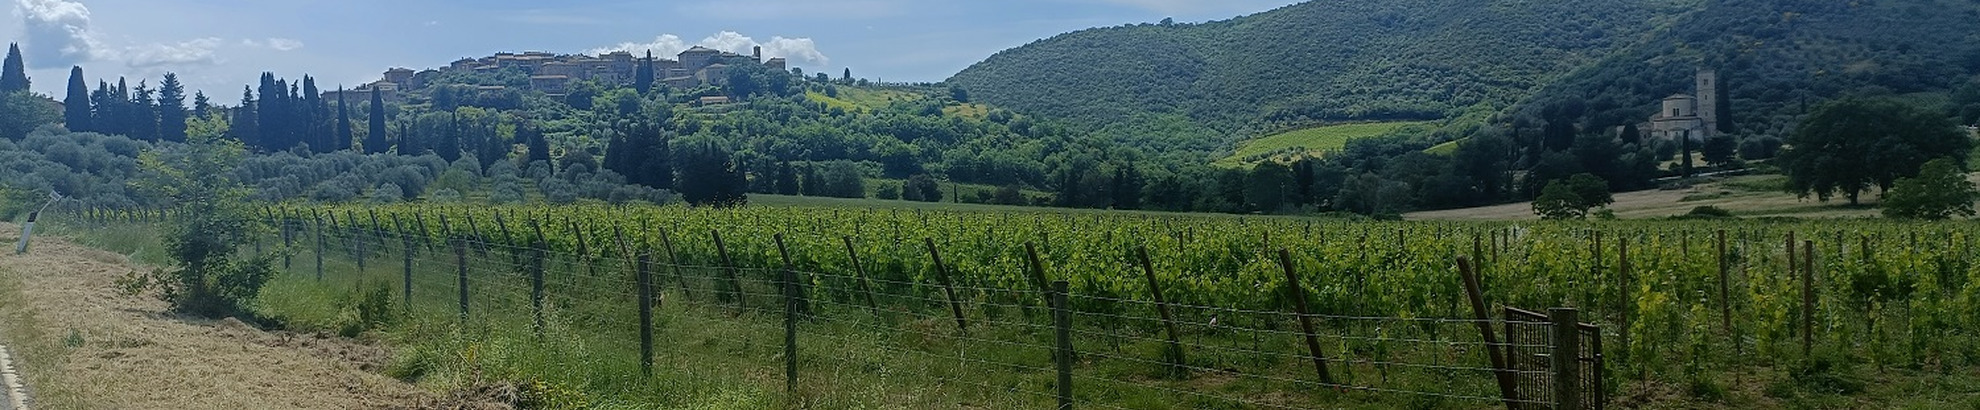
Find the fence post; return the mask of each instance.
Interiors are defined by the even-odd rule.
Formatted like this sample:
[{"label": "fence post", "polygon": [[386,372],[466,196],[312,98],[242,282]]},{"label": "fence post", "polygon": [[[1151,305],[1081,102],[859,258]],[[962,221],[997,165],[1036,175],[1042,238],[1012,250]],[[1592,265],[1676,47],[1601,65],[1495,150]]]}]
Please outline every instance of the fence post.
[{"label": "fence post", "polygon": [[689,300],[690,296],[689,289],[690,289],[680,260],[671,241],[671,234],[666,228],[660,228],[659,233],[664,249],[667,251],[669,260],[672,266],[672,271],[676,274],[677,285],[680,289],[681,295],[683,301]]},{"label": "fence post", "polygon": [[855,269],[856,279],[858,285],[863,294],[868,309],[877,313],[878,309],[870,285],[867,280],[863,265],[850,236],[843,236],[842,240],[846,248],[852,264]]},{"label": "fence post", "polygon": [[292,270],[293,246],[293,222],[289,210],[285,206],[279,218],[280,226],[280,232],[283,242],[284,247],[283,258],[283,268],[285,272]]},{"label": "fence post", "polygon": [[[931,238],[923,238],[933,260],[938,279],[941,283],[947,301],[959,331],[966,334],[967,324],[959,303],[955,295],[952,282],[947,273],[946,269],[939,252]],[[1033,262],[1037,261],[1034,255]]]},{"label": "fence post", "polygon": [[1168,337],[1168,346],[1164,356],[1171,364],[1171,371],[1176,374],[1182,374],[1186,368],[1185,354],[1179,340],[1180,334],[1169,305],[1163,295],[1149,256],[1145,246],[1137,247],[1137,256],[1142,267],[1154,301],[1165,326]]},{"label": "fence post", "polygon": [[1812,324],[1814,316],[1815,302],[1814,286],[1815,250],[1813,240],[1804,241],[1804,265],[1801,271],[1802,277],[1802,349],[1805,357],[1809,356],[1812,349]]},{"label": "fence post", "polygon": [[1068,410],[1072,408],[1073,397],[1071,372],[1074,355],[1070,334],[1071,322],[1067,300],[1068,282],[1062,280],[1053,282],[1050,289],[1049,301],[1054,321],[1056,345],[1054,357],[1057,370],[1057,409]]},{"label": "fence post", "polygon": [[403,292],[404,298],[403,303],[406,309],[410,310],[412,295],[412,280],[415,249],[411,235],[407,232],[397,213],[391,215],[395,229],[402,238],[403,251]]},{"label": "fence post", "polygon": [[784,350],[786,381],[786,393],[795,393],[798,379],[797,356],[796,326],[799,313],[798,286],[788,251],[783,240],[783,236],[780,232],[773,237],[783,262],[783,267],[780,280],[785,307],[784,312]]},{"label": "fence post", "polygon": [[1510,350],[1499,345],[1493,331],[1477,274],[1469,258],[1459,255],[1457,262],[1467,297],[1474,312],[1474,319],[1484,341],[1489,358],[1494,370],[1495,379],[1501,391],[1502,397],[1509,410],[1516,410],[1518,398],[1513,376],[1505,359]]},{"label": "fence post", "polygon": [[1550,354],[1554,393],[1555,410],[1578,410],[1582,408],[1579,358],[1580,352],[1578,313],[1574,308],[1554,308],[1549,311],[1554,342]]},{"label": "fence post", "polygon": [[40,213],[38,210],[30,213],[26,222],[23,226],[23,230],[20,236],[16,251],[17,255],[25,254],[28,248],[33,227]]},{"label": "fence post", "polygon": [[644,376],[650,377],[652,373],[653,361],[652,309],[653,289],[651,285],[650,268],[650,251],[643,250],[637,257],[636,276],[639,314],[640,354],[641,371]]},{"label": "fence post", "polygon": [[1288,291],[1292,293],[1296,311],[1305,341],[1317,373],[1323,384],[1331,387],[1335,384],[1322,353],[1309,313],[1307,298],[1304,289],[1300,284],[1288,251],[1280,248],[1279,253],[1282,268],[1288,280]]},{"label": "fence post", "polygon": [[324,276],[324,231],[323,220],[320,214],[316,211],[312,209],[312,216],[314,220],[314,228],[316,240],[315,264],[316,280],[320,283]]},{"label": "fence post", "polygon": [[[1716,245],[1719,274],[1720,303],[1722,312],[1722,328],[1729,336],[1732,332],[1730,309],[1729,282],[1729,271],[1730,267],[1727,255],[1726,238],[1726,231],[1721,229],[1716,231]],[[1736,338],[1734,343],[1737,350],[1739,344]]]},{"label": "fence post", "polygon": [[545,287],[544,276],[545,264],[544,259],[548,257],[547,252],[547,243],[543,235],[539,222],[531,217],[530,224],[535,236],[530,249],[532,255],[529,265],[531,276],[531,292],[532,312],[537,336],[542,337],[545,325],[544,308],[545,297],[544,293]]},{"label": "fence post", "polygon": [[711,234],[716,245],[720,257],[722,261],[727,278],[731,286],[728,293],[719,293],[727,296],[735,302],[738,313],[747,309],[735,265],[727,250],[718,230],[711,230]]},{"label": "fence post", "polygon": [[1618,279],[1621,284],[1620,295],[1621,308],[1619,312],[1621,324],[1618,328],[1619,341],[1622,347],[1619,351],[1626,359],[1630,344],[1630,331],[1631,321],[1630,312],[1634,307],[1633,293],[1631,289],[1631,267],[1628,249],[1629,238],[1618,238],[1618,255],[1619,259],[1618,274]]},{"label": "fence post", "polygon": [[466,239],[462,238],[455,238],[455,252],[458,270],[457,273],[458,298],[460,311],[460,317],[462,321],[466,321],[469,316],[468,261],[466,254]]}]

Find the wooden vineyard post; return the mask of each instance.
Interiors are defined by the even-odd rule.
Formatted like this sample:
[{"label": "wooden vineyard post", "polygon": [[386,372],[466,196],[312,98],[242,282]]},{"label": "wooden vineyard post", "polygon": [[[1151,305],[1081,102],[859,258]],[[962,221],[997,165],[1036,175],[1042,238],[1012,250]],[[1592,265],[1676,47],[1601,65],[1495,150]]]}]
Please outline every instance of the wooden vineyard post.
[{"label": "wooden vineyard post", "polygon": [[[1032,243],[1027,242],[1025,248],[1027,256],[1027,260],[1030,266],[1031,274],[1034,284],[1042,291],[1049,293],[1050,287],[1049,281],[1035,247]],[[1049,295],[1046,295],[1048,306],[1050,302]]]},{"label": "wooden vineyard post", "polygon": [[323,220],[319,213],[312,209],[312,216],[314,220],[315,242],[315,263],[316,281],[321,282],[324,276],[324,231]]},{"label": "wooden vineyard post", "polygon": [[[651,284],[650,268],[651,262],[650,251],[643,251],[637,256],[636,269],[637,303],[639,315],[640,353],[640,359],[641,369],[644,376],[650,377],[652,373],[653,361],[653,331],[652,327],[653,305],[653,288]],[[619,243],[624,246],[623,240]]]},{"label": "wooden vineyard post", "polygon": [[1628,250],[1629,239],[1618,239],[1618,255],[1619,259],[1618,274],[1618,279],[1621,285],[1621,294],[1620,325],[1618,331],[1621,347],[1620,352],[1626,355],[1630,345],[1630,330],[1631,322],[1630,312],[1634,306],[1633,293],[1631,289],[1631,267]]},{"label": "wooden vineyard post", "polygon": [[1282,267],[1288,281],[1288,291],[1292,293],[1294,304],[1306,345],[1312,358],[1317,373],[1323,384],[1331,387],[1335,384],[1322,353],[1309,313],[1307,298],[1304,290],[1300,284],[1288,251],[1280,248],[1279,254]]},{"label": "wooden vineyard post", "polygon": [[1073,407],[1073,398],[1071,368],[1075,358],[1070,335],[1071,322],[1067,299],[1068,289],[1068,282],[1062,280],[1051,283],[1048,300],[1052,313],[1054,323],[1056,347],[1054,356],[1057,373],[1056,389],[1057,409],[1068,410]]},{"label": "wooden vineyard post", "polygon": [[1144,272],[1153,300],[1164,323],[1168,338],[1168,346],[1165,352],[1165,358],[1171,365],[1172,373],[1181,375],[1187,367],[1184,352],[1179,339],[1180,335],[1176,322],[1172,315],[1170,306],[1163,295],[1161,288],[1145,246],[1137,247],[1137,255]]},{"label": "wooden vineyard post", "polygon": [[1787,270],[1787,277],[1791,280],[1797,278],[1796,272],[1797,266],[1796,247],[1798,243],[1795,239],[1795,233],[1792,231],[1788,231],[1785,245],[1787,258],[1786,260]]},{"label": "wooden vineyard post", "polygon": [[675,274],[678,287],[683,301],[689,300],[691,296],[689,292],[689,286],[680,260],[671,241],[671,232],[662,227],[659,231],[663,246],[667,253],[672,269]]},{"label": "wooden vineyard post", "polygon": [[[1718,267],[1720,302],[1722,313],[1722,330],[1730,335],[1732,331],[1730,311],[1729,280],[1729,273],[1730,267],[1727,254],[1726,239],[1726,231],[1721,229],[1716,231],[1716,246]],[[1735,346],[1739,345],[1735,338]]]},{"label": "wooden vineyard post", "polygon": [[413,244],[412,237],[406,230],[397,214],[393,214],[392,218],[395,229],[401,237],[403,248],[403,264],[402,277],[403,305],[409,312],[411,308],[412,288],[412,280],[415,248]]},{"label": "wooden vineyard post", "polygon": [[528,266],[531,274],[531,301],[535,330],[538,336],[542,336],[545,326],[544,311],[545,291],[545,283],[544,278],[545,264],[544,260],[547,256],[547,245],[538,221],[533,218],[529,221],[535,236],[530,250],[532,255]]},{"label": "wooden vineyard post", "polygon": [[290,214],[290,209],[284,208],[279,219],[280,223],[280,233],[284,244],[283,261],[283,267],[285,271],[292,271],[292,260],[293,256],[292,251],[294,247],[294,229],[293,218]]},{"label": "wooden vineyard post", "polygon": [[1812,240],[1804,242],[1804,268],[1801,272],[1802,276],[1802,348],[1804,357],[1808,357],[1812,349],[1812,323],[1814,319],[1815,307],[1814,269],[1815,265],[1814,244]]},{"label": "wooden vineyard post", "polygon": [[845,246],[852,265],[854,266],[855,279],[864,297],[864,300],[869,310],[877,313],[878,308],[874,298],[873,293],[866,278],[866,274],[861,261],[850,236],[845,236],[841,238]]},{"label": "wooden vineyard post", "polygon": [[454,247],[457,265],[457,284],[460,319],[465,322],[469,316],[468,262],[466,254],[466,238],[456,238]]},{"label": "wooden vineyard post", "polygon": [[433,251],[433,241],[426,223],[423,218],[423,212],[413,212],[415,225],[419,228],[419,235],[422,244],[429,252]]},{"label": "wooden vineyard post", "polygon": [[346,223],[350,225],[350,238],[353,243],[353,248],[357,265],[358,272],[361,274],[367,271],[366,265],[367,259],[366,244],[364,236],[359,230],[361,225],[357,220],[352,211],[346,210]]},{"label": "wooden vineyard post", "polygon": [[[959,332],[966,335],[967,329],[967,323],[959,302],[953,289],[953,283],[947,272],[946,267],[937,248],[931,238],[923,238],[929,252],[939,281],[942,286],[946,301],[950,308],[953,317],[958,327]],[[1035,256],[1032,262],[1036,262]],[[872,293],[868,292],[869,298]]]},{"label": "wooden vineyard post", "polygon": [[1554,308],[1549,311],[1554,342],[1550,354],[1555,406],[1556,410],[1577,410],[1582,409],[1580,371],[1580,332],[1577,310],[1570,308]]},{"label": "wooden vineyard post", "polygon": [[593,277],[597,277],[597,273],[590,250],[583,231],[573,220],[566,216],[565,219],[576,241],[578,256],[581,264],[584,265],[586,272]]},{"label": "wooden vineyard post", "polygon": [[730,285],[727,293],[720,293],[735,303],[738,312],[745,310],[746,306],[735,265],[718,230],[711,230],[711,235],[715,243]]},{"label": "wooden vineyard post", "polygon": [[787,248],[784,243],[782,233],[773,236],[783,263],[780,279],[783,298],[785,303],[784,316],[784,352],[786,380],[786,393],[796,393],[798,377],[796,330],[797,321],[800,311],[799,288]]},{"label": "wooden vineyard post", "polygon": [[1499,345],[1491,326],[1489,314],[1483,297],[1479,279],[1469,258],[1459,255],[1457,262],[1467,297],[1473,310],[1475,322],[1486,345],[1485,347],[1494,370],[1495,379],[1499,387],[1504,401],[1510,410],[1517,410],[1519,398],[1513,377],[1505,357],[1510,353],[1510,349]]}]

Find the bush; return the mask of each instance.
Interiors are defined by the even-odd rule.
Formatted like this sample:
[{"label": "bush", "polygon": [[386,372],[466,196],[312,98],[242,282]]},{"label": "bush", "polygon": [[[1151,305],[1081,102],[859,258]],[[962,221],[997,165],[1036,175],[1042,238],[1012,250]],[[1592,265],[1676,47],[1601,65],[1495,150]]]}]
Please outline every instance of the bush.
[{"label": "bush", "polygon": [[171,268],[154,270],[146,282],[179,312],[203,317],[252,316],[249,306],[258,296],[261,288],[275,273],[273,256],[263,254],[241,259],[237,252],[268,229],[253,216],[253,210],[247,203],[247,189],[229,174],[245,150],[235,141],[195,141],[190,144],[144,153],[141,161],[145,172],[138,185],[160,197],[168,198],[180,208],[178,219],[170,222],[165,240],[166,250],[174,262]]},{"label": "bush", "polygon": [[371,200],[375,203],[386,204],[400,202],[405,196],[403,191],[398,185],[390,183],[385,183],[376,188],[371,195]]},{"label": "bush", "polygon": [[1697,206],[1685,214],[1680,217],[1687,219],[1728,219],[1737,217],[1733,213],[1727,210],[1713,206]]}]

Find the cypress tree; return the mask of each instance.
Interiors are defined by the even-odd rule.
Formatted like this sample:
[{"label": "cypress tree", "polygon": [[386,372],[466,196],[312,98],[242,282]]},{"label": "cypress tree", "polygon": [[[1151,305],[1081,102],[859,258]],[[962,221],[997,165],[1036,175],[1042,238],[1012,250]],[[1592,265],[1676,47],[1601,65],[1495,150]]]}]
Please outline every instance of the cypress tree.
[{"label": "cypress tree", "polygon": [[146,80],[141,80],[139,85],[132,91],[133,98],[130,104],[130,119],[132,132],[129,137],[150,141],[160,140],[158,107],[156,97],[156,91],[149,88]]},{"label": "cypress tree", "polygon": [[655,76],[652,53],[649,49],[636,70],[635,79],[635,86],[639,93],[644,95],[650,92],[655,80]]},{"label": "cypress tree", "polygon": [[28,91],[30,87],[30,81],[25,72],[24,62],[17,43],[10,43],[9,49],[4,61],[4,67],[0,69],[0,93],[6,93],[20,91]]},{"label": "cypress tree", "polygon": [[68,81],[67,94],[64,100],[64,116],[66,127],[73,131],[81,132],[94,131],[91,124],[93,115],[90,92],[83,78],[83,69],[78,66],[73,66]]},{"label": "cypress tree", "polygon": [[213,107],[209,98],[201,91],[196,91],[195,95],[192,115],[197,118],[203,120],[209,119]]},{"label": "cypress tree", "polygon": [[175,73],[166,73],[162,82],[157,101],[158,123],[159,136],[163,141],[180,142],[186,141],[187,114],[184,99],[183,86],[179,81]]},{"label": "cypress tree", "polygon": [[369,110],[368,127],[369,132],[365,140],[364,147],[365,152],[373,154],[385,152],[387,148],[386,135],[385,113],[383,101],[378,87],[374,86],[371,89],[371,106]]},{"label": "cypress tree", "polygon": [[528,150],[527,155],[524,161],[525,165],[539,161],[545,161],[547,164],[551,159],[547,141],[540,131],[532,125],[525,124],[524,126],[518,128],[518,132],[526,141]]},{"label": "cypress tree", "polygon": [[346,103],[344,88],[340,87],[338,91],[336,135],[336,141],[331,148],[332,151],[350,149],[353,143],[352,126]]},{"label": "cypress tree", "polygon": [[299,97],[302,104],[298,108],[302,121],[299,125],[299,129],[302,133],[301,141],[308,144],[313,151],[324,152],[334,151],[334,148],[330,149],[323,148],[334,144],[329,131],[324,125],[328,124],[329,119],[321,104],[320,92],[311,76],[305,75],[302,82],[302,91]]},{"label": "cypress tree", "polygon": [[278,83],[272,72],[263,72],[256,90],[258,94],[256,109],[256,121],[257,127],[254,140],[248,143],[257,145],[264,150],[271,151],[283,148],[281,144],[283,134],[279,128],[283,120],[280,116],[284,107],[285,87]]},{"label": "cypress tree", "polygon": [[258,111],[258,105],[251,87],[244,86],[240,104],[232,117],[233,123],[229,130],[233,138],[250,147],[260,146],[259,135],[260,128],[258,122],[260,115]]}]

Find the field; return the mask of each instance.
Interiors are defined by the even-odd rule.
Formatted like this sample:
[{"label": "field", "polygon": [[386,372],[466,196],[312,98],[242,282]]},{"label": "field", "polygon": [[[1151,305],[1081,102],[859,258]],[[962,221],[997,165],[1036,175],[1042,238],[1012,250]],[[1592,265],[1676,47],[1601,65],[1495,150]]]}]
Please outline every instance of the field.
[{"label": "field", "polygon": [[1350,140],[1384,135],[1409,126],[1431,124],[1426,122],[1387,122],[1383,123],[1360,123],[1331,125],[1300,129],[1262,137],[1241,143],[1232,155],[1214,162],[1217,166],[1234,167],[1257,162],[1258,156],[1278,153],[1285,150],[1299,148],[1314,155],[1343,148]]},{"label": "field", "polygon": [[[1502,406],[1489,353],[1499,348],[1548,349],[1545,339],[1486,341],[1477,324],[1503,331],[1537,324],[1501,315],[1501,306],[1538,310],[1570,306],[1604,338],[1603,383],[1588,390],[1616,406],[1668,408],[1956,408],[1979,404],[1980,282],[1971,226],[1851,221],[1808,223],[1357,223],[1286,218],[1208,218],[1153,214],[752,207],[735,210],[601,206],[488,208],[405,206],[271,209],[271,217],[292,222],[267,239],[267,249],[294,249],[286,274],[267,290],[263,315],[285,327],[377,336],[398,350],[385,373],[436,391],[480,391],[496,385],[519,389],[539,407],[766,408],[1038,408],[1057,397],[1056,366],[1066,362],[1073,401],[1083,408],[1487,408]],[[1488,318],[1479,320],[1463,296],[1456,260],[1474,261]],[[641,300],[657,301],[650,314],[651,355],[640,354]],[[86,215],[78,225],[114,226],[128,214]],[[1067,312],[1066,338],[1055,337],[1054,307]],[[1060,340],[1068,343],[1077,361],[1056,360]],[[786,366],[795,366],[795,390],[786,389]],[[317,254],[327,261],[320,280],[313,265]],[[1062,304],[1050,290],[1066,281]]]}]

